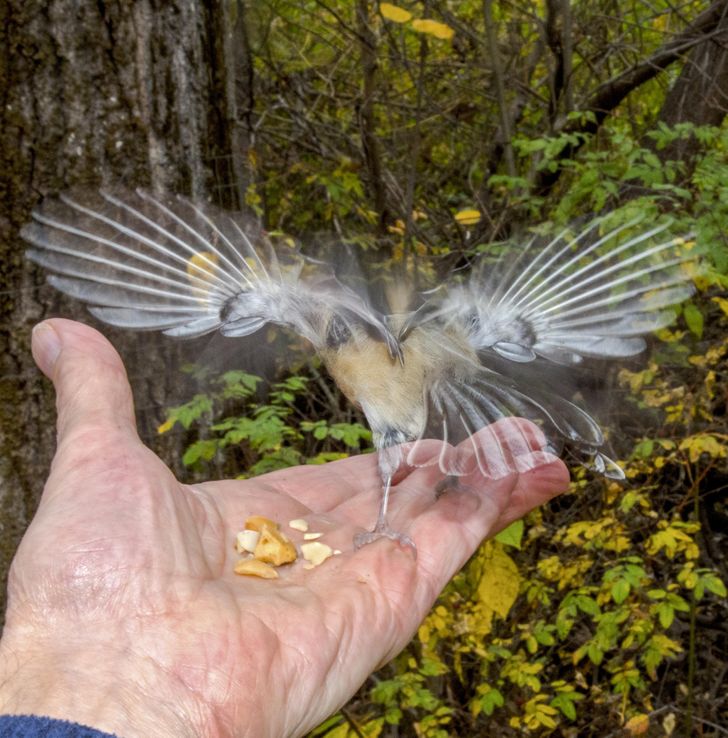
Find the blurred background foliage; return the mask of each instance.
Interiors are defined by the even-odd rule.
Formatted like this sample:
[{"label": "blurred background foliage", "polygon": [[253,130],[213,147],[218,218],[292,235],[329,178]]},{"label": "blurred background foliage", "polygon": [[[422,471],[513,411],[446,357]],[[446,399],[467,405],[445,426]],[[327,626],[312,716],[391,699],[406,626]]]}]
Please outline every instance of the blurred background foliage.
[{"label": "blurred background foliage", "polygon": [[[531,233],[612,211],[622,220],[640,213],[647,224],[669,216],[677,233],[693,234],[706,262],[694,301],[677,309],[675,326],[661,331],[642,360],[620,368],[600,366],[578,385],[583,397],[598,397],[604,422],[628,480],[618,484],[574,469],[571,491],[482,547],[450,585],[405,652],[368,680],[354,700],[311,735],[331,738],[412,736],[716,736],[728,734],[728,649],[725,552],[728,536],[726,500],[728,301],[724,296],[728,268],[728,3],[543,0],[523,3],[480,0],[375,3],[368,0],[264,0],[242,7],[249,51],[249,116],[253,123],[244,163],[245,181],[216,176],[217,199],[255,212],[271,233],[291,234],[328,252],[348,245],[387,270],[403,264],[436,275],[506,241],[515,249]],[[209,391],[170,411],[161,431],[194,430],[183,462],[200,473],[251,475],[293,464],[318,463],[370,448],[370,436],[358,416],[310,365],[303,365],[261,394],[258,377],[238,371],[217,378]]]}]

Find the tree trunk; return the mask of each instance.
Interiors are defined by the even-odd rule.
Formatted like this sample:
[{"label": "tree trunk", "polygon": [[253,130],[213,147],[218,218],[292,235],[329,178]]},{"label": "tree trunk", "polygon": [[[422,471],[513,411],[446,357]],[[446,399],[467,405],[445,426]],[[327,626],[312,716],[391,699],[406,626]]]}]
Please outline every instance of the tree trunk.
[{"label": "tree trunk", "polygon": [[[672,127],[679,123],[689,122],[697,125],[720,126],[728,113],[728,3],[726,3],[721,20],[717,26],[714,35],[692,50],[680,74],[667,94],[657,119]],[[676,139],[657,154],[664,160],[685,161],[688,167],[700,148],[700,142],[694,137]]]},{"label": "tree trunk", "polygon": [[[4,579],[16,546],[35,510],[55,445],[53,395],[49,384],[34,366],[30,354],[30,328],[42,319],[55,314],[95,322],[81,307],[45,288],[41,271],[24,261],[18,231],[41,196],[76,187],[115,184],[185,192],[199,198],[221,187],[241,184],[247,141],[245,100],[252,100],[252,67],[245,69],[243,3],[207,3],[104,0],[52,0],[48,2],[6,0],[0,9],[4,33],[0,41],[0,167],[0,269],[2,273],[2,373],[0,415],[0,526],[2,533],[0,572]],[[154,437],[162,407],[175,396],[176,372],[169,369],[200,347],[178,344],[151,334],[129,334],[99,326],[121,351],[134,387],[142,436],[168,461],[180,458],[180,438]],[[239,193],[224,204],[241,204]],[[234,6],[238,14],[225,28]],[[226,170],[218,166],[220,160],[231,163]]]},{"label": "tree trunk", "polygon": [[358,0],[356,12],[362,71],[362,98],[359,114],[362,146],[368,177],[368,183],[375,210],[378,216],[378,227],[380,235],[384,235],[390,216],[386,196],[386,190],[383,178],[380,147],[376,134],[376,123],[374,111],[374,102],[376,87],[377,58],[376,53],[376,38],[369,24],[369,0]]}]

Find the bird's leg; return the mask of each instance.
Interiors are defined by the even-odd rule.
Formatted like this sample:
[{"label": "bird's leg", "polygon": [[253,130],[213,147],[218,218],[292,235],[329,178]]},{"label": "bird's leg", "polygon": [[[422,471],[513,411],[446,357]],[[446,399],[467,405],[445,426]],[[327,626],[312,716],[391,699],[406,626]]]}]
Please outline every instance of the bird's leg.
[{"label": "bird's leg", "polygon": [[390,527],[387,521],[387,513],[392,479],[392,475],[388,474],[384,480],[382,501],[379,510],[377,521],[373,530],[358,534],[354,537],[354,545],[356,549],[373,542],[381,538],[386,537],[412,549],[416,557],[416,546],[410,537],[394,530]]},{"label": "bird's leg", "polygon": [[386,517],[391,489],[392,476],[388,475],[384,482],[383,496],[378,515],[378,519],[376,524],[375,529],[382,529],[386,527]]}]

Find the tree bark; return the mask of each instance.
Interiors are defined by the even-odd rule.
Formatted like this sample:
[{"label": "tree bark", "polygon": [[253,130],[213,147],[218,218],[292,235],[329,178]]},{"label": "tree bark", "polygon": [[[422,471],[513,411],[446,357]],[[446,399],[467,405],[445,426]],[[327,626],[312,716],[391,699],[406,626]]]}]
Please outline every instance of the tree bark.
[{"label": "tree bark", "polygon": [[387,225],[390,219],[386,196],[386,190],[383,179],[380,147],[376,134],[376,123],[374,111],[374,102],[376,87],[377,58],[376,53],[376,38],[369,24],[369,0],[358,0],[356,8],[357,24],[362,72],[362,99],[359,112],[362,147],[367,170],[369,187],[375,210],[378,216],[378,227],[380,234],[385,234]]},{"label": "tree bark", "polygon": [[570,0],[547,0],[546,5],[545,31],[546,43],[551,52],[553,68],[550,77],[549,119],[554,128],[570,112],[573,104],[572,95],[572,36]]},{"label": "tree bark", "polygon": [[[725,3],[722,17],[716,28],[716,34],[692,50],[680,74],[667,94],[657,119],[670,126],[687,122],[697,125],[720,126],[728,113],[728,3]],[[698,152],[701,143],[694,137],[676,139],[657,153],[664,160],[684,161],[689,164]]]},{"label": "tree bark", "polygon": [[492,70],[499,115],[500,131],[502,135],[502,145],[505,157],[506,171],[510,177],[515,177],[517,173],[512,143],[512,128],[509,107],[506,100],[505,83],[498,45],[497,32],[492,11],[492,0],[483,0],[482,7],[488,56]]},{"label": "tree bark", "polygon": [[[0,574],[4,577],[19,540],[33,514],[55,447],[53,395],[49,384],[35,368],[30,355],[30,329],[37,321],[55,314],[95,322],[83,309],[44,286],[41,271],[24,261],[18,232],[41,197],[79,186],[119,185],[185,192],[199,198],[208,194],[216,183],[209,162],[234,153],[239,159],[230,176],[237,178],[247,119],[231,93],[253,96],[250,76],[236,86],[232,78],[241,72],[241,65],[230,68],[231,49],[244,23],[241,14],[235,26],[222,29],[214,19],[226,18],[222,1],[210,3],[92,0],[5,0],[0,9],[4,32],[0,40],[0,167],[0,268],[4,287],[1,293],[3,319],[0,337],[2,372],[0,412]],[[99,326],[121,351],[133,382],[142,436],[154,441],[162,407],[174,397],[175,373],[169,369],[200,348],[167,341],[153,334],[128,334]],[[156,440],[156,450],[173,463],[180,455],[180,439],[166,436]]]}]

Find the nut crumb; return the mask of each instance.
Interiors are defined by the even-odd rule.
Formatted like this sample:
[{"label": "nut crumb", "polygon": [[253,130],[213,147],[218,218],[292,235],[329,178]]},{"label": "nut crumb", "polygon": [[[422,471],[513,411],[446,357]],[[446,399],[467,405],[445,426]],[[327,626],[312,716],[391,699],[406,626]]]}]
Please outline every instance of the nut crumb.
[{"label": "nut crumb", "polygon": [[260,536],[259,532],[251,530],[245,530],[243,531],[239,531],[236,536],[236,543],[235,547],[237,552],[241,554],[246,553],[252,553],[254,552]]},{"label": "nut crumb", "polygon": [[276,531],[279,527],[278,523],[270,519],[263,516],[255,515],[256,516],[251,516],[246,519],[244,527],[247,530],[251,530],[261,532],[263,527],[267,527]]},{"label": "nut crumb", "polygon": [[252,576],[268,579],[274,579],[279,577],[278,572],[270,565],[256,559],[244,559],[235,563],[234,572],[239,575]]},{"label": "nut crumb", "polygon": [[301,545],[301,549],[304,559],[310,563],[311,567],[319,566],[324,561],[333,555],[333,551],[329,545],[316,541],[315,542],[305,543]]},{"label": "nut crumb", "polygon": [[303,535],[304,540],[309,541],[316,540],[324,534],[320,532],[310,532],[308,533],[304,533],[304,537]]},{"label": "nut crumb", "polygon": [[295,530],[305,533],[309,528],[308,522],[304,519],[295,519],[288,522],[289,527]]}]

